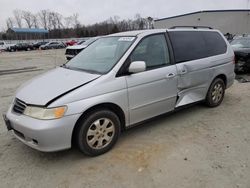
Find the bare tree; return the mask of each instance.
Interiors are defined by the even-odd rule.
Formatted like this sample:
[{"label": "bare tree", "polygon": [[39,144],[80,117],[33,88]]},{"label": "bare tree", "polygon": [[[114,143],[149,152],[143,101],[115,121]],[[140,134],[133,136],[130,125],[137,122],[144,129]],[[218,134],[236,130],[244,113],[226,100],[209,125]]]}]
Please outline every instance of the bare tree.
[{"label": "bare tree", "polygon": [[33,14],[32,17],[32,23],[35,28],[38,28],[39,26],[38,14]]},{"label": "bare tree", "polygon": [[65,28],[69,28],[73,27],[73,23],[72,25],[73,21],[72,16],[67,16],[69,17],[65,17],[64,20],[64,24]]},{"label": "bare tree", "polygon": [[22,11],[22,17],[23,19],[26,23],[29,29],[30,28],[31,28],[33,24],[33,14],[29,11]]},{"label": "bare tree", "polygon": [[74,28],[76,28],[80,27],[79,16],[79,14],[78,13],[74,13],[72,16],[73,20]]},{"label": "bare tree", "polygon": [[49,29],[59,29],[63,26],[62,21],[62,15],[56,12],[50,12],[49,15],[49,20],[48,18],[49,24]]},{"label": "bare tree", "polygon": [[104,21],[97,23],[85,26],[80,24],[79,18],[79,14],[75,13],[70,16],[66,17],[57,12],[53,11],[46,9],[48,10],[42,10],[35,14],[30,13],[32,12],[17,10],[13,11],[14,16],[13,19],[11,17],[6,20],[6,26],[9,28],[15,26],[22,27],[22,20],[29,28],[33,27],[37,28],[40,26],[46,29],[50,30],[50,37],[59,37],[57,38],[66,37],[88,37],[100,35],[106,35],[112,33],[123,31],[143,29],[149,29],[153,28],[154,22],[152,17],[143,18],[140,14],[136,14],[133,19],[120,19],[120,17],[116,16],[111,17]]},{"label": "bare tree", "polygon": [[19,28],[22,28],[22,11],[17,9],[13,11],[14,17],[16,24]]},{"label": "bare tree", "polygon": [[38,14],[38,16],[40,20],[40,22],[42,26],[44,29],[48,29],[49,21],[49,15],[50,11],[48,10],[41,10]]},{"label": "bare tree", "polygon": [[81,26],[80,23],[79,18],[79,14],[75,13],[72,15],[64,18],[65,28],[79,28]]},{"label": "bare tree", "polygon": [[12,18],[10,16],[8,19],[7,17],[6,23],[7,29],[12,28],[13,28],[14,24],[14,22]]},{"label": "bare tree", "polygon": [[135,29],[143,29],[147,28],[147,24],[146,21],[147,23],[146,19],[143,18],[139,15],[141,14],[136,14],[135,17],[135,22],[134,20],[135,25]]},{"label": "bare tree", "polygon": [[60,29],[64,27],[63,24],[62,19],[63,21],[63,16],[59,13],[55,13],[55,20],[57,24],[57,28]]}]

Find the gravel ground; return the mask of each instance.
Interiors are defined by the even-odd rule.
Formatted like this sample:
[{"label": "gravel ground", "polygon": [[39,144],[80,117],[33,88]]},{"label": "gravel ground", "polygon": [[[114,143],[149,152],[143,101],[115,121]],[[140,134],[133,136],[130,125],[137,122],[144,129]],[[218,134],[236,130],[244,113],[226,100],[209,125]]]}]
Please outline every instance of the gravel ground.
[{"label": "gravel ground", "polygon": [[[234,85],[226,91],[226,95],[222,105],[216,108],[208,108],[202,105],[196,105],[151,121],[140,126],[124,132],[114,149],[106,154],[95,158],[86,157],[75,149],[53,153],[44,153],[31,149],[15,139],[11,132],[7,132],[2,119],[0,119],[0,187],[23,187],[27,188],[52,187],[60,187],[107,188],[114,187],[135,188],[139,187],[148,188],[160,187],[177,188],[183,187],[188,188],[250,188],[250,182],[250,91],[250,83],[240,83],[236,81]],[[53,50],[49,51],[6,53],[0,53],[0,113],[6,112],[16,90],[23,82],[45,71],[65,62],[64,50]]]}]

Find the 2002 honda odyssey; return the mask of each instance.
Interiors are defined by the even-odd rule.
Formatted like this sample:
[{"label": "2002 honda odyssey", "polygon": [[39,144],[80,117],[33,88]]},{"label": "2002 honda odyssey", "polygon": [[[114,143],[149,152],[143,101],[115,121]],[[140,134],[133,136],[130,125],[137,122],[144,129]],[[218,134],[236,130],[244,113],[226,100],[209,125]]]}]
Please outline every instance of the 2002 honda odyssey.
[{"label": "2002 honda odyssey", "polygon": [[23,142],[31,147],[41,151],[55,151],[70,148],[74,140],[80,150],[88,155],[94,156],[107,152],[116,142],[122,130],[141,121],[172,111],[179,107],[199,101],[205,101],[209,107],[216,107],[222,102],[225,89],[231,86],[234,80],[234,54],[229,44],[220,32],[212,29],[198,28],[181,28],[169,29],[135,31],[119,33],[100,38],[66,64],[37,77],[23,85],[17,92],[14,100],[4,118],[8,129],[13,131],[14,135]]}]

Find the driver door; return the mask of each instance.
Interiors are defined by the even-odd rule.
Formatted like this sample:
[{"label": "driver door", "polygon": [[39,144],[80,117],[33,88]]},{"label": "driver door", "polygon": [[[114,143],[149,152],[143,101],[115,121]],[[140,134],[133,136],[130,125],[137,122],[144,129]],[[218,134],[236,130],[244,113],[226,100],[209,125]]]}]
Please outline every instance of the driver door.
[{"label": "driver door", "polygon": [[129,58],[130,62],[137,61],[144,61],[146,64],[146,71],[129,75],[126,76],[126,80],[128,89],[129,108],[130,118],[130,124],[134,124],[149,118],[165,113],[174,109],[176,101],[177,95],[177,72],[176,65],[171,65],[170,60],[169,51],[164,33],[161,34],[153,35],[143,38],[131,54]]}]

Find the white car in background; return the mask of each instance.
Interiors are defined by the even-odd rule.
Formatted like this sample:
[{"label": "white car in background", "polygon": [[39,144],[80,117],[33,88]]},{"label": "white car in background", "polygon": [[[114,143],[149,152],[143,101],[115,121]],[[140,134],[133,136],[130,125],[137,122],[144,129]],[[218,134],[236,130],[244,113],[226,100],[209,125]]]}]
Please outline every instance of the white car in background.
[{"label": "white car in background", "polygon": [[7,44],[5,42],[1,41],[0,44],[0,51],[5,51],[7,47]]},{"label": "white car in background", "polygon": [[7,51],[7,48],[15,45],[16,44],[7,44],[6,42],[2,41],[0,41],[0,52],[3,51]]},{"label": "white car in background", "polygon": [[77,45],[70,46],[66,48],[66,53],[65,51],[66,59],[68,60],[72,59],[74,57],[84,49],[95,41],[101,37],[94,37],[92,38],[91,38],[86,41],[82,41],[78,43],[77,44]]}]

